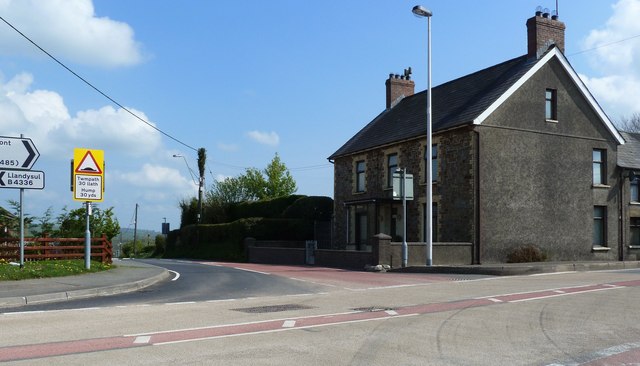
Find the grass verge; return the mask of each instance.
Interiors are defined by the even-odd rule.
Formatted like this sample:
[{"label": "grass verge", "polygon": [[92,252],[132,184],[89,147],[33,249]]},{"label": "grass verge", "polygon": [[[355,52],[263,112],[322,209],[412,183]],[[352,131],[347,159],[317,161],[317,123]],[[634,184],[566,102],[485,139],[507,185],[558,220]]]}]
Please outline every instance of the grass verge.
[{"label": "grass verge", "polygon": [[17,265],[13,265],[4,260],[0,259],[0,281],[32,279],[39,278],[59,277],[104,271],[112,268],[112,265],[103,263],[96,261],[91,261],[91,265],[89,270],[85,269],[84,259],[76,260],[55,260],[35,261],[25,262],[24,267],[22,269]]}]

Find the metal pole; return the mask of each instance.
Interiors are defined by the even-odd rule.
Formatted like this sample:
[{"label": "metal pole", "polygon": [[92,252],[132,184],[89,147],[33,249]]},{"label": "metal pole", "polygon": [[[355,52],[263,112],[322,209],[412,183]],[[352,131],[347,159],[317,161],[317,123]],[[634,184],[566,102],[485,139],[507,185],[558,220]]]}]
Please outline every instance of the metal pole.
[{"label": "metal pole", "polygon": [[427,121],[427,161],[425,162],[426,178],[426,205],[425,209],[426,215],[426,266],[432,266],[432,236],[433,232],[432,223],[432,209],[433,205],[432,188],[432,171],[431,167],[432,161],[432,127],[431,74],[431,16],[427,16],[428,30],[428,40],[427,63],[427,67],[428,71],[427,76]]},{"label": "metal pole", "polygon": [[134,230],[133,249],[133,257],[135,258],[137,255],[136,249],[137,235],[137,219],[138,209],[138,205],[137,202],[135,206],[134,225]]},{"label": "metal pole", "polygon": [[408,261],[408,247],[406,235],[407,235],[407,212],[406,189],[406,168],[402,168],[402,185],[401,192],[402,190],[403,210],[403,231],[402,254],[402,267],[407,267]]},{"label": "metal pole", "polygon": [[20,269],[24,268],[24,211],[23,197],[24,195],[24,188],[23,190],[21,187],[19,197],[20,195],[20,264]]},{"label": "metal pole", "polygon": [[91,237],[90,224],[91,206],[91,202],[87,201],[86,204],[86,219],[85,242],[85,269],[90,269],[91,247]]},{"label": "metal pole", "polygon": [[[19,194],[20,206],[20,262],[20,269],[24,268],[24,212],[24,205],[23,201],[24,197],[24,190],[22,187]],[[22,138],[25,136],[21,133],[20,136]]]}]

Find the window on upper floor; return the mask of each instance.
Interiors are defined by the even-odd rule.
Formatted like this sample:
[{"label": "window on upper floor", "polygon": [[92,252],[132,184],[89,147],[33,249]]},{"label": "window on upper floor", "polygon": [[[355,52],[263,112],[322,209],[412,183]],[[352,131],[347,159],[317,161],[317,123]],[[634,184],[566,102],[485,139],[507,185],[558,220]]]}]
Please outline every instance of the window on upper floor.
[{"label": "window on upper floor", "polygon": [[606,150],[600,149],[593,149],[593,185],[606,185]]},{"label": "window on upper floor", "polygon": [[545,94],[545,120],[557,121],[557,89],[546,89]]},{"label": "window on upper floor", "polygon": [[366,165],[364,160],[361,160],[356,162],[356,192],[364,192],[365,190],[365,173]]},{"label": "window on upper floor", "polygon": [[630,201],[636,203],[640,203],[639,189],[640,183],[640,177],[636,177],[630,184]]},{"label": "window on upper floor", "polygon": [[394,154],[387,155],[387,187],[390,188],[393,186],[393,175],[398,168],[398,154],[394,153]]},{"label": "window on upper floor", "polygon": [[[438,175],[438,147],[437,143],[432,145],[431,168],[431,178],[432,182],[434,182],[438,181],[439,176]],[[425,163],[428,158],[427,150],[426,149],[426,145],[425,148],[424,155]],[[425,171],[424,181],[426,182],[427,176],[426,178],[426,173]],[[425,166],[428,166],[428,164],[425,164]]]},{"label": "window on upper floor", "polygon": [[606,246],[606,206],[594,206],[593,227],[593,246]]}]

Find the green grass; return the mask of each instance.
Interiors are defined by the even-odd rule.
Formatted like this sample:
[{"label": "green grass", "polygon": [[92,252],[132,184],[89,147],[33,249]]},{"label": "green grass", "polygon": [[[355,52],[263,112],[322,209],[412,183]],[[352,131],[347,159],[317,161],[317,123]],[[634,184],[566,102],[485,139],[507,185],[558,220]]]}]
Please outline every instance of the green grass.
[{"label": "green grass", "polygon": [[86,271],[84,260],[55,260],[35,261],[25,262],[22,270],[18,265],[13,265],[4,260],[0,259],[0,281],[15,280],[56,277],[75,275],[98,272],[110,269],[112,265],[102,263],[95,261],[91,261],[90,269]]}]

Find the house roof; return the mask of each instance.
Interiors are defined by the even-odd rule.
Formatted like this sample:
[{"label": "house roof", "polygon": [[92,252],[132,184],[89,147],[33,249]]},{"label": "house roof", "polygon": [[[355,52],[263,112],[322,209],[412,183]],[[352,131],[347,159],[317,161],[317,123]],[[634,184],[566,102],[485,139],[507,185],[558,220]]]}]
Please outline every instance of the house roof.
[{"label": "house roof", "polygon": [[625,139],[626,143],[618,148],[617,163],[619,167],[630,169],[640,169],[640,133],[636,133],[620,132],[624,139]]},{"label": "house roof", "polygon": [[[623,139],[560,51],[553,46],[544,56],[539,59],[521,56],[448,82],[432,88],[432,132],[436,132],[469,124],[480,124],[528,79],[553,57],[557,57],[585,97],[590,103],[619,144],[625,143]],[[427,93],[423,91],[403,99],[393,107],[382,112],[327,159],[333,160],[338,157],[352,154],[378,147],[426,135],[426,115]]]}]

